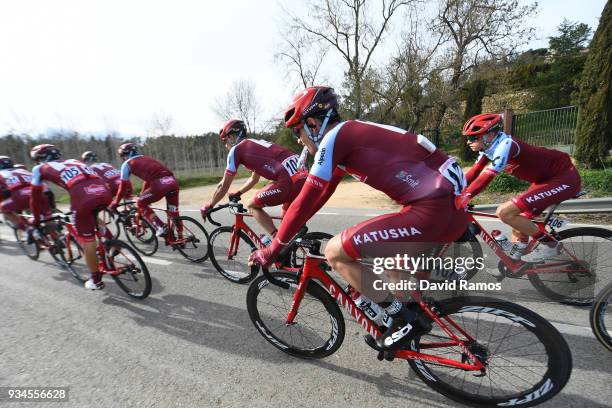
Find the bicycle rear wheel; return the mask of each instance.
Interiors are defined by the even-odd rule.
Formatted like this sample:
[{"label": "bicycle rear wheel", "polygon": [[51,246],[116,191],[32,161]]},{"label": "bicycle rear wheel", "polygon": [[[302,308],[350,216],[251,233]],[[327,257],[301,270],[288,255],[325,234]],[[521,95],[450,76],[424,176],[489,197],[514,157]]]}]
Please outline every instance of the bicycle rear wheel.
[{"label": "bicycle rear wheel", "polygon": [[223,226],[216,229],[210,234],[209,243],[209,253],[211,262],[217,271],[225,278],[235,283],[247,283],[254,279],[259,271],[259,266],[255,265],[251,266],[248,265],[248,259],[250,255],[256,248],[255,244],[244,231],[240,230],[237,234],[237,240],[233,249],[233,253],[230,254],[230,247],[233,235],[233,226]]},{"label": "bicycle rear wheel", "polygon": [[305,295],[301,302],[299,312],[290,326],[285,323],[298,283],[297,275],[284,272],[272,272],[273,277],[291,285],[286,290],[269,282],[265,276],[261,276],[252,282],[247,293],[247,309],[252,322],[265,339],[278,349],[288,354],[303,358],[322,358],[333,354],[342,344],[345,334],[345,324],[343,316],[337,304],[327,291],[314,281],[309,282]]},{"label": "bicycle rear wheel", "polygon": [[139,299],[144,299],[150,294],[152,286],[151,278],[147,267],[137,252],[125,242],[118,240],[112,240],[109,244],[109,249],[106,253],[106,263],[109,269],[112,271],[111,276],[120,288],[131,297]]},{"label": "bicycle rear wheel", "polygon": [[[438,314],[446,324],[451,320],[472,337],[472,342],[454,330],[466,343],[471,353],[486,366],[484,372],[473,372],[426,360],[409,360],[410,366],[425,383],[438,392],[456,401],[473,406],[516,406],[527,407],[542,403],[559,393],[570,379],[572,360],[569,348],[562,335],[547,321],[535,313],[521,306],[500,300],[481,297],[460,297],[437,303]],[[448,342],[451,338],[435,323],[431,332],[412,341],[410,346],[411,350],[471,364],[470,356],[459,346],[431,347],[436,343]]]},{"label": "bicycle rear wheel", "polygon": [[171,229],[171,236],[176,240],[183,240],[183,242],[172,245],[187,259],[196,263],[200,263],[206,260],[209,255],[208,234],[204,227],[196,220],[187,216],[180,216],[173,219]]},{"label": "bicycle rear wheel", "polygon": [[580,306],[588,306],[592,304],[597,280],[602,278],[606,280],[612,279],[612,231],[601,228],[588,227],[584,228],[573,228],[561,231],[558,234],[565,250],[577,258],[578,262],[571,263],[563,266],[564,269],[576,269],[575,273],[551,273],[529,274],[528,276],[531,283],[539,292],[550,299],[561,303]]},{"label": "bicycle rear wheel", "polygon": [[156,253],[159,244],[155,229],[147,220],[140,216],[140,218],[137,226],[135,219],[135,215],[131,215],[125,222],[123,226],[124,232],[128,240],[132,247],[145,256],[151,256]]},{"label": "bicycle rear wheel", "polygon": [[590,322],[593,332],[600,343],[610,351],[612,352],[612,336],[610,331],[612,328],[612,309],[608,307],[612,300],[612,283],[609,283],[597,297],[590,312]]}]

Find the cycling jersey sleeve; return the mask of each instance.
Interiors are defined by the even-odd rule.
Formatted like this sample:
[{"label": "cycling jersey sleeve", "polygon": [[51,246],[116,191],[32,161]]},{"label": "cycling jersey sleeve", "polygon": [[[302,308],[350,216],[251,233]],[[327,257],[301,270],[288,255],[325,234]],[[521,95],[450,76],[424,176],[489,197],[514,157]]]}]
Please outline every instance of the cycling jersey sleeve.
[{"label": "cycling jersey sleeve", "polygon": [[324,137],[320,144],[314,159],[314,163],[310,171],[310,175],[316,176],[316,178],[329,182],[332,178],[335,169],[337,165],[334,160],[339,161],[338,156],[334,157],[334,151],[336,139],[340,130],[346,122],[343,122],[335,127],[329,132]]},{"label": "cycling jersey sleeve", "polygon": [[34,167],[32,171],[32,176],[31,185],[34,186],[41,186],[42,184],[42,178],[41,167],[43,166],[42,164]]},{"label": "cycling jersey sleeve", "polygon": [[499,143],[494,150],[493,155],[489,169],[496,173],[499,173],[503,171],[507,165],[510,158],[514,157],[518,152],[518,147],[513,141],[511,137],[507,137]]},{"label": "cycling jersey sleeve", "polygon": [[478,177],[489,161],[487,157],[481,152],[478,158],[474,165],[470,168],[466,174],[466,180],[469,186],[474,180]]},{"label": "cycling jersey sleeve", "polygon": [[239,165],[236,160],[236,149],[238,145],[234,145],[230,150],[228,154],[227,161],[227,165],[225,173],[231,176],[235,175],[237,171],[237,168]]},{"label": "cycling jersey sleeve", "polygon": [[130,175],[130,168],[127,160],[122,164],[121,169],[121,180],[124,181],[129,181]]}]

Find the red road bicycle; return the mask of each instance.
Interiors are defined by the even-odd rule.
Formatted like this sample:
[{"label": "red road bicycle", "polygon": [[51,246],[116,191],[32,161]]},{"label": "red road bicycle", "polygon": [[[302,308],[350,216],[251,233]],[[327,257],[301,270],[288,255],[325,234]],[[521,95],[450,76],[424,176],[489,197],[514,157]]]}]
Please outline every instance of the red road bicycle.
[{"label": "red road bicycle", "polygon": [[[167,210],[151,207],[155,211],[164,212],[167,230],[166,235],[162,237],[164,244],[171,247],[173,251],[178,250],[184,257],[192,262],[199,263],[205,261],[208,257],[208,233],[198,221],[188,216],[180,216],[172,218],[167,216]],[[146,256],[152,256],[158,251],[159,241],[156,235],[156,230],[133,205],[135,202],[126,202],[120,205],[125,209],[118,211],[117,216],[105,221],[107,228],[114,222],[116,226],[110,230],[120,231],[122,228],[128,240],[137,251]],[[105,218],[109,217],[108,213]]]},{"label": "red road bicycle", "polygon": [[[527,277],[536,290],[548,298],[566,304],[587,306],[593,303],[594,289],[597,279],[602,277],[607,272],[612,277],[612,257],[610,253],[612,238],[612,231],[597,227],[583,227],[566,229],[559,231],[555,230],[566,225],[567,221],[554,217],[554,212],[559,204],[547,208],[545,218],[533,221],[541,231],[545,231],[563,244],[561,254],[556,258],[543,263],[528,263],[521,260],[513,260],[475,217],[481,217],[497,219],[496,215],[473,210],[472,206],[467,207],[470,220],[472,232],[480,237],[494,252],[500,258],[498,269],[501,274],[498,279]],[[527,254],[538,242],[532,239],[526,250]],[[580,192],[576,197],[585,194]]]},{"label": "red road bicycle", "polygon": [[[252,217],[240,202],[230,201],[229,203],[217,206],[209,212],[207,218],[210,223],[219,227],[211,232],[209,240],[209,253],[212,264],[223,277],[235,283],[249,283],[258,273],[259,269],[258,265],[248,266],[248,259],[253,250],[265,248],[260,238],[246,223],[244,217]],[[235,218],[234,226],[223,226],[212,219],[211,214],[228,207]],[[295,266],[302,264],[305,258],[305,252],[295,245],[289,253],[286,260],[290,265]],[[306,239],[315,239],[325,241],[331,239],[332,235],[321,232],[307,232],[307,229],[302,229],[298,235]],[[282,217],[272,217],[272,219],[281,221]]]},{"label": "red road bicycle", "polygon": [[[406,360],[421,380],[436,391],[454,400],[474,406],[532,406],[548,400],[561,391],[569,379],[572,367],[571,353],[565,339],[550,323],[534,312],[516,304],[487,297],[459,297],[437,302],[424,299],[419,291],[410,291],[413,302],[409,305],[432,323],[432,331],[416,338],[404,349],[396,352],[395,359]],[[345,321],[338,305],[343,306],[351,317],[376,339],[381,337],[381,329],[355,305],[349,294],[326,272],[328,268],[319,252],[320,242],[302,240],[297,244],[309,251],[302,268],[287,268],[283,271],[271,272],[264,269],[264,274],[252,282],[247,293],[247,308],[251,319],[257,329],[266,340],[281,351],[300,358],[320,358],[328,356],[338,350],[345,336]]]},{"label": "red road bicycle", "polygon": [[[130,296],[139,299],[145,299],[150,293],[152,284],[148,268],[136,251],[123,241],[113,240],[104,242],[104,238],[98,228],[96,228],[96,251],[98,259],[98,271],[105,275],[110,275],[120,288]],[[83,250],[77,239],[76,229],[70,218],[69,214],[61,214],[52,216],[41,223],[42,237],[42,242],[48,245],[49,251],[56,261],[68,269],[75,278],[82,283],[89,279],[90,273],[85,263]],[[51,233],[47,232],[49,223],[57,223],[58,229]]]}]

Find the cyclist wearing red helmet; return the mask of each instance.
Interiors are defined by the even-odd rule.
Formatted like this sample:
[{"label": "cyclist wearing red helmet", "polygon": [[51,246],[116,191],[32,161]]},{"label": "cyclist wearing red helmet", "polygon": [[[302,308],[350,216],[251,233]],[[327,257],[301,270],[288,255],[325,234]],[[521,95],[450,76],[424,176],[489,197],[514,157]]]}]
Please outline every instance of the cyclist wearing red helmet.
[{"label": "cyclist wearing red helmet", "polygon": [[[35,224],[40,221],[43,185],[42,181],[47,180],[67,190],[70,196],[71,208],[77,233],[82,246],[87,264],[91,273],[91,278],[85,282],[85,287],[94,290],[101,289],[105,286],[101,280],[101,274],[97,271],[98,264],[95,239],[96,216],[97,212],[109,205],[112,199],[112,195],[103,180],[92,170],[83,163],[73,159],[61,161],[61,151],[56,147],[49,144],[44,144],[33,147],[30,153],[31,159],[38,163],[33,170],[30,206]],[[109,231],[101,228],[107,239],[112,238]]]},{"label": "cyclist wearing red helmet", "polygon": [[[333,89],[328,87],[310,87],[294,97],[285,114],[285,126],[292,128],[312,153],[316,152],[314,162],[302,191],[289,208],[270,247],[253,252],[251,262],[266,266],[270,265],[303,224],[319,210],[332,194],[344,174],[349,173],[359,180],[384,193],[404,207],[400,212],[379,216],[353,226],[331,239],[325,248],[325,255],[334,270],[341,274],[354,288],[381,304],[393,319],[393,324],[387,329],[376,347],[389,351],[396,350],[409,339],[426,329],[426,324],[389,292],[372,290],[376,276],[370,271],[364,271],[357,259],[372,257],[391,257],[401,252],[414,257],[429,251],[438,243],[452,241],[460,237],[467,228],[466,212],[457,210],[454,205],[454,197],[462,191],[465,181],[460,166],[424,137],[395,127],[354,120],[342,121],[338,114],[338,101]],[[368,337],[368,344],[372,345],[373,338]]]},{"label": "cyclist wearing red helmet", "polygon": [[[97,173],[107,184],[114,198],[117,193],[121,184],[120,171],[110,164],[103,162],[99,162],[96,152],[91,151],[86,151],[81,156],[81,161]],[[126,196],[131,196],[131,183],[126,190]]]},{"label": "cyclist wearing red helmet", "polygon": [[238,168],[242,164],[252,172],[251,176],[243,186],[235,192],[228,194],[230,198],[238,198],[257,184],[261,177],[274,181],[258,191],[255,196],[247,205],[256,220],[268,234],[272,236],[276,233],[276,229],[271,218],[262,208],[269,206],[283,205],[283,214],[289,205],[297,196],[303,185],[307,175],[306,169],[298,166],[299,156],[293,152],[283,147],[265,140],[254,140],[246,137],[246,127],[243,121],[237,120],[229,120],[223,126],[219,133],[221,139],[229,150],[225,175],[217,187],[212,199],[201,207],[202,216],[206,217],[208,211],[220,201],[229,189]]},{"label": "cyclist wearing red helmet", "polygon": [[144,180],[140,195],[137,200],[137,206],[145,218],[156,228],[158,237],[167,234],[166,226],[155,214],[149,205],[166,197],[168,216],[172,218],[179,216],[179,186],[172,172],[164,165],[151,157],[140,154],[137,145],[133,143],[125,143],[119,147],[118,154],[124,161],[121,168],[121,183],[118,191],[111,205],[111,210],[115,210],[121,200],[131,191],[130,173]]},{"label": "cyclist wearing red helmet", "polygon": [[[29,203],[31,195],[31,186],[32,174],[23,167],[14,164],[12,159],[7,156],[0,156],[0,213],[2,213],[6,221],[10,222],[15,227],[25,231],[26,227],[20,220],[18,213],[29,208]],[[41,210],[47,214],[50,210],[47,201],[42,201]],[[45,185],[45,190],[48,191]]]},{"label": "cyclist wearing red helmet", "polygon": [[[580,190],[581,180],[577,170],[566,153],[527,144],[514,136],[503,133],[503,119],[501,115],[492,113],[484,113],[473,117],[464,124],[463,133],[471,150],[479,152],[479,156],[475,164],[466,175],[469,186],[458,200],[458,206],[466,206],[472,198],[481,192],[502,171],[531,183],[529,189],[524,193],[501,205],[497,210],[497,214],[502,221],[512,227],[513,242],[516,242],[511,251],[511,257],[529,262],[541,262],[558,254],[560,244],[547,234],[539,230],[535,224],[521,213],[539,214],[549,206],[575,196]],[[529,236],[540,242],[530,254],[522,255]]]}]

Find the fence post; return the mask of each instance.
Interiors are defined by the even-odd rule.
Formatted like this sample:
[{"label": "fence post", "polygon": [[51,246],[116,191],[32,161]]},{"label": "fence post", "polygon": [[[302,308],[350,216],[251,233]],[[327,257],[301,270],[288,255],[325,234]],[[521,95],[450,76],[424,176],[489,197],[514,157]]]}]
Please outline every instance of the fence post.
[{"label": "fence post", "polygon": [[506,108],[503,113],[504,119],[504,127],[503,131],[507,134],[512,134],[513,110],[510,108]]}]

